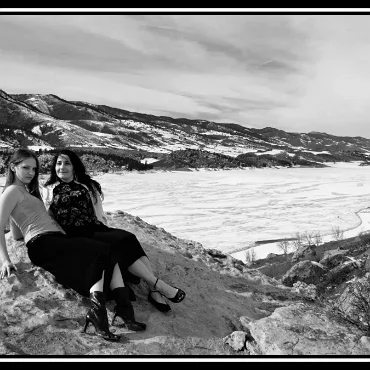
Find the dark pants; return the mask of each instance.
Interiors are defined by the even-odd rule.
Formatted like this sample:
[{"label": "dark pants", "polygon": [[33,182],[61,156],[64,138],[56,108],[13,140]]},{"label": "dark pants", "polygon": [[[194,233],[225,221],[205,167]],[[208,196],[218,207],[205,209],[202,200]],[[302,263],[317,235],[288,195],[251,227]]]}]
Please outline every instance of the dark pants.
[{"label": "dark pants", "polygon": [[[71,288],[82,295],[88,298],[90,288],[101,279],[104,270],[104,292],[109,296],[110,290],[109,286],[111,281],[114,267],[117,263],[126,271],[132,259],[127,258],[124,248],[113,242],[106,242],[99,240],[86,237],[70,237],[60,233],[42,235],[33,241],[27,244],[28,252],[29,257],[32,263],[43,268],[55,276],[56,281],[68,288]],[[108,241],[108,235],[105,239]]]}]

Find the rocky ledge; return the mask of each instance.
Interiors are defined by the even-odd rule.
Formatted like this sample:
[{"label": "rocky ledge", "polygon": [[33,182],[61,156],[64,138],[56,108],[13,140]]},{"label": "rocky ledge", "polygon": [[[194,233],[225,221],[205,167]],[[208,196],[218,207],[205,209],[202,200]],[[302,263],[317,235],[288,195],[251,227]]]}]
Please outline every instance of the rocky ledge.
[{"label": "rocky ledge", "polygon": [[[150,258],[154,270],[158,276],[186,291],[187,295],[184,301],[178,304],[170,303],[172,311],[165,314],[158,311],[147,299],[148,289],[144,282],[132,286],[138,299],[133,302],[137,320],[148,324],[145,332],[132,332],[118,326],[113,327],[115,332],[122,335],[120,342],[114,343],[105,341],[96,336],[91,324],[86,334],[81,333],[89,303],[87,299],[56,283],[52,275],[33,265],[28,258],[26,248],[22,242],[15,242],[8,233],[6,237],[11,258],[18,268],[18,273],[0,281],[0,356],[103,356],[176,357],[199,356],[203,357],[218,356],[301,356],[309,355],[326,356],[370,356],[370,339],[355,327],[339,321],[327,314],[324,308],[300,294],[299,290],[284,285],[279,281],[245,265],[240,261],[215,250],[206,249],[198,242],[177,238],[164,230],[151,225],[138,218],[123,212],[108,214],[110,226],[125,229],[135,234]],[[107,302],[108,316],[112,319],[114,302]]]}]

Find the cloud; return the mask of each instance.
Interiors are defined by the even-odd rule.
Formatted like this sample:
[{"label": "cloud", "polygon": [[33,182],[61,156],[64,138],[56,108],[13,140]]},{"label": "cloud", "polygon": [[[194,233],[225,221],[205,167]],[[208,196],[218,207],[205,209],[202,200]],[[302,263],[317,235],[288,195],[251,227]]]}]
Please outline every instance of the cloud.
[{"label": "cloud", "polygon": [[217,122],[232,122],[253,127],[269,126],[298,132],[323,131],[334,134],[361,135],[370,137],[370,130],[365,127],[370,111],[367,101],[370,91],[370,53],[367,46],[370,41],[369,16],[335,15],[248,14],[117,14],[34,15],[0,15],[0,68],[7,73],[2,77],[1,88],[10,93],[34,92],[53,93],[65,99],[89,101],[144,113],[213,120]]},{"label": "cloud", "polygon": [[[31,17],[32,21],[28,21],[18,17],[9,19],[9,15],[1,18],[1,25],[0,48],[7,53],[17,55],[22,55],[42,65],[49,65],[74,70],[81,69],[85,70],[104,72],[118,72],[128,68],[135,69],[138,60],[143,57],[143,53],[132,48],[120,40],[110,38],[105,35],[93,33],[78,27],[69,18],[69,23],[63,27],[56,21],[56,27],[53,23],[47,22],[40,22],[35,25],[36,19]],[[38,16],[42,21],[44,16]]]}]

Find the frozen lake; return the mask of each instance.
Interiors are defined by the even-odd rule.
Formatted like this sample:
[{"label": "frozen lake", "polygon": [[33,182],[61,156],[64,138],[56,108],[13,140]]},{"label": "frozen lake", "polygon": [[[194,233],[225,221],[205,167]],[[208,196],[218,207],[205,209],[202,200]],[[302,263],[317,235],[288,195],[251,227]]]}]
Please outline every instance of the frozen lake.
[{"label": "frozen lake", "polygon": [[[144,173],[132,172],[94,176],[101,184],[105,195],[103,206],[106,211],[122,210],[136,216],[151,224],[161,227],[175,236],[200,242],[206,248],[215,248],[245,261],[245,250],[257,241],[293,237],[296,232],[300,233],[318,231],[332,239],[333,227],[338,227],[343,231],[355,228],[361,224],[356,212],[370,206],[370,167],[359,167],[357,163],[338,163],[328,168],[299,168],[228,170],[221,171],[167,172],[148,172]],[[256,258],[265,258],[269,252],[281,253],[274,243],[255,246]],[[361,226],[364,230],[370,228],[369,222],[363,222]],[[347,233],[346,237],[350,237],[351,232],[360,232],[358,228]],[[6,181],[2,177],[1,186]]]},{"label": "frozen lake", "polygon": [[[338,163],[329,168],[254,169],[217,171],[133,173],[117,174],[106,174],[95,177],[101,184],[105,194],[104,207],[106,211],[121,210],[140,217],[145,221],[162,228],[178,237],[198,241],[206,248],[215,248],[244,260],[245,252],[232,253],[233,251],[247,248],[257,241],[292,237],[296,232],[300,233],[318,231],[323,235],[332,236],[333,227],[338,227],[342,230],[349,230],[361,224],[356,212],[370,206],[370,168],[360,166],[356,163]],[[264,258],[270,252],[281,253],[274,244],[265,244],[255,248],[256,258]],[[370,225],[362,225],[365,230]]]}]

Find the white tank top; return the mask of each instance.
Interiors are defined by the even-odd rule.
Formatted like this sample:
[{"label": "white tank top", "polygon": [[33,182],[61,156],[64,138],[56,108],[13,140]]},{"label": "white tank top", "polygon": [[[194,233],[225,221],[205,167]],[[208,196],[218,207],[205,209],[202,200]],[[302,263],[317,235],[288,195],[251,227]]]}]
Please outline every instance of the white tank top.
[{"label": "white tank top", "polygon": [[24,196],[23,199],[18,201],[11,214],[11,217],[15,224],[18,226],[24,237],[24,242],[27,243],[32,238],[40,234],[47,232],[61,232],[65,234],[64,230],[61,227],[48,213],[43,202],[41,200],[27,192],[27,191],[24,187],[17,185],[9,185],[18,187]]}]

